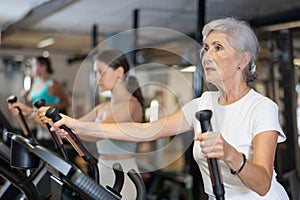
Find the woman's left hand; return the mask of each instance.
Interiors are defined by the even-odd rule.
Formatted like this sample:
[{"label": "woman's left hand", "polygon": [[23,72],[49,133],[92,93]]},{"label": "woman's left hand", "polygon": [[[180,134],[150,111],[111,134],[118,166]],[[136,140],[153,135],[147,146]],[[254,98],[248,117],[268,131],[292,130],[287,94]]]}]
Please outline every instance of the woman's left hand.
[{"label": "woman's left hand", "polygon": [[18,107],[24,116],[30,116],[33,111],[33,108],[21,102],[17,102],[13,103],[8,103],[8,107],[14,116],[18,116],[19,114],[19,110],[16,108]]},{"label": "woman's left hand", "polygon": [[46,117],[45,114],[45,113],[47,110],[47,109],[51,108],[48,106],[43,106],[39,108],[36,115],[43,124],[52,123],[52,120]]},{"label": "woman's left hand", "polygon": [[77,120],[66,115],[60,114],[61,117],[62,118],[54,123],[51,123],[52,126],[50,130],[56,132],[56,134],[62,137],[66,137],[68,134],[68,132],[60,127],[63,125],[64,125],[71,129],[71,130],[74,134],[78,134],[77,132],[76,125],[76,121],[78,122]]}]

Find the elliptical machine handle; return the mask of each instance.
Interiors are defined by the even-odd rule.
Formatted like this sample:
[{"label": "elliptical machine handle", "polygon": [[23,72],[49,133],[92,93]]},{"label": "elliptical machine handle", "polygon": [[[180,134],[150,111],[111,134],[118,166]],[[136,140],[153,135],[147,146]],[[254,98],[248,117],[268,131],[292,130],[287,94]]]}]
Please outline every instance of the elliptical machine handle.
[{"label": "elliptical machine handle", "polygon": [[[97,165],[97,159],[93,157],[93,156],[86,148],[82,143],[78,137],[74,134],[70,128],[64,125],[63,125],[59,128],[61,128],[68,132],[67,136],[66,137],[67,139],[75,149],[80,156],[90,165],[94,177],[93,178],[97,181],[95,182],[99,183],[99,171]],[[59,115],[58,108],[54,106],[47,109],[47,110],[45,114],[46,117],[51,118],[53,122],[55,122],[59,121],[62,117]]]},{"label": "elliptical machine handle", "polygon": [[[22,128],[25,137],[30,137],[34,142],[38,143],[38,142],[30,130],[28,125],[23,114],[21,109],[17,105],[16,109],[17,108],[19,112],[18,119]],[[8,103],[12,104],[16,102],[17,102],[17,97],[14,95],[12,95],[8,97],[7,100]]]},{"label": "elliptical machine handle", "polygon": [[[63,157],[67,160],[69,160],[67,153],[63,146],[63,142],[60,137],[56,135],[56,133],[50,130],[51,126],[48,122],[46,125],[50,134],[51,134],[52,140],[56,148],[59,149],[60,152]],[[41,99],[34,102],[34,106],[37,108],[40,108],[46,105],[46,101],[43,99]]]},{"label": "elliptical machine handle", "polygon": [[[222,177],[218,163],[218,162],[217,158],[209,158],[208,160],[207,158],[210,174],[211,180],[212,182],[213,192],[217,200],[223,200],[225,199],[224,195],[225,193],[224,186],[222,181]],[[200,122],[202,132],[207,132],[212,131],[212,127],[210,121],[212,115],[212,111],[210,110],[201,110],[196,113],[195,116]]]}]

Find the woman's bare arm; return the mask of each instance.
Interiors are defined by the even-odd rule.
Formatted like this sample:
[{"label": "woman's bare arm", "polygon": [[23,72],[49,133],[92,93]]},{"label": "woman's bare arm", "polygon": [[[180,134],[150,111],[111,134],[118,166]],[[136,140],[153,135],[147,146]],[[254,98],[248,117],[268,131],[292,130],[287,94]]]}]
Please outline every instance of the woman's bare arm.
[{"label": "woman's bare arm", "polygon": [[[260,195],[265,195],[269,191],[271,184],[276,149],[277,143],[278,133],[275,131],[266,131],[256,135],[253,140],[253,144],[254,148],[253,161],[247,160],[243,168],[238,175],[239,177],[247,187],[256,192]],[[201,133],[194,138],[200,141],[200,145],[205,156],[211,158],[218,158],[223,160],[233,171],[237,171],[241,166],[242,161],[243,163],[243,155],[239,152],[222,138],[221,133],[215,132],[207,132],[205,133]]]},{"label": "woman's bare arm", "polygon": [[49,87],[48,92],[53,95],[58,96],[60,100],[58,104],[56,104],[59,110],[65,109],[70,106],[70,102],[68,97],[64,89],[60,83],[55,80],[53,80]]},{"label": "woman's bare arm", "polygon": [[[269,191],[273,174],[273,169],[276,149],[277,143],[278,133],[275,131],[266,131],[255,136],[253,143],[254,143],[254,155],[253,162],[247,161],[244,168],[239,175],[240,179],[244,182],[245,185],[254,191],[261,195],[265,195]],[[252,175],[255,174],[255,176]]]},{"label": "woman's bare arm", "polygon": [[89,136],[101,139],[102,138],[106,138],[119,140],[140,142],[145,141],[149,141],[164,137],[172,136],[193,129],[187,122],[183,115],[183,114],[180,108],[177,112],[159,120],[149,123],[106,123],[84,122],[68,117],[64,115],[62,119],[55,123],[53,125],[51,129],[61,136],[64,136],[68,133],[58,127],[64,124],[69,127],[77,134],[81,137]]}]

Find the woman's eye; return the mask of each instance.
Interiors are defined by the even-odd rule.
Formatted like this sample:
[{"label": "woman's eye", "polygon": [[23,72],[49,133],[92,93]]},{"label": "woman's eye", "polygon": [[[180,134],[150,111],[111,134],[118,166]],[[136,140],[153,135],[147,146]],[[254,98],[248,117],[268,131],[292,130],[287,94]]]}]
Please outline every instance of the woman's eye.
[{"label": "woman's eye", "polygon": [[219,51],[223,49],[220,45],[218,45],[215,47],[216,51]]},{"label": "woman's eye", "polygon": [[205,52],[206,52],[205,48],[201,48],[200,51],[199,56],[200,54],[200,59],[202,59]]},{"label": "woman's eye", "polygon": [[205,46],[201,48],[200,51],[200,58],[202,58],[204,54],[208,51],[208,47],[206,46],[205,48]]}]

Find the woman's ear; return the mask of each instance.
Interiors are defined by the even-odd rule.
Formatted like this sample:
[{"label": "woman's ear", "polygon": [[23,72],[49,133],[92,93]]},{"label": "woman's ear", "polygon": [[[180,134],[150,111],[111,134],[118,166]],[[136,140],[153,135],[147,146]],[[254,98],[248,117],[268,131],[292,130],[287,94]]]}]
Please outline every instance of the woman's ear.
[{"label": "woman's ear", "polygon": [[241,63],[240,68],[245,69],[243,68],[247,67],[250,62],[251,58],[251,54],[248,52],[244,52],[241,56]]},{"label": "woman's ear", "polygon": [[124,68],[121,66],[119,66],[116,70],[118,77],[120,78],[124,76]]}]

